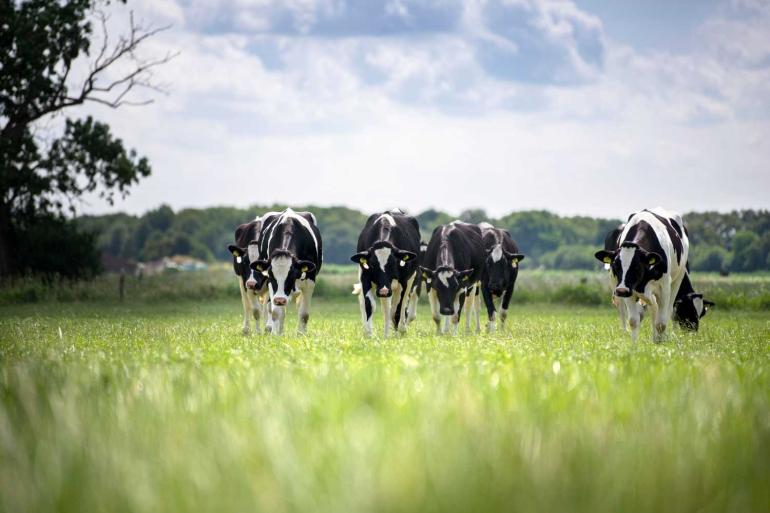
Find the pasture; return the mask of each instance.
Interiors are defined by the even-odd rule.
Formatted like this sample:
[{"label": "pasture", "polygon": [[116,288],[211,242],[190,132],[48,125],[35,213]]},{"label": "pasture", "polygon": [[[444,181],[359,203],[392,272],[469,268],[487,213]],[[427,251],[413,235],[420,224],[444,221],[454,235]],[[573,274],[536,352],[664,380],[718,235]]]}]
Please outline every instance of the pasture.
[{"label": "pasture", "polygon": [[[45,300],[30,283],[19,285],[29,302],[0,306],[0,511],[267,511],[271,512],[402,511],[616,511],[663,512],[768,511],[770,507],[770,319],[765,305],[768,279],[715,283],[733,302],[705,317],[700,334],[685,334],[677,328],[668,343],[653,345],[647,318],[638,345],[621,332],[598,273],[570,281],[556,275],[527,278],[523,270],[521,302],[514,299],[506,333],[435,337],[425,298],[408,336],[362,338],[356,299],[346,293],[348,277],[331,274],[326,289],[314,303],[307,337],[295,337],[296,308],[287,315],[287,337],[240,335],[240,301],[230,276],[227,295],[218,293],[209,274],[189,289],[129,293],[125,304],[99,297],[99,283],[78,302]],[[551,280],[578,291],[569,303],[601,298],[598,307],[539,301],[530,279]],[[381,332],[380,310],[375,316],[375,334]]]}]

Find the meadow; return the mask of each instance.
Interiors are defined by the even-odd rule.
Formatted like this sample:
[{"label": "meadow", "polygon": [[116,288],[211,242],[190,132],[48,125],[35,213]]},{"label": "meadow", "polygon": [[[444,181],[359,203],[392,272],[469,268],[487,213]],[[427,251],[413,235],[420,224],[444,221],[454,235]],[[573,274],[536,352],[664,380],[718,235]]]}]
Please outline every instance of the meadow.
[{"label": "meadow", "polygon": [[[6,289],[4,298],[27,286],[27,302],[6,300],[0,308],[0,511],[141,511],[396,512],[400,511],[699,512],[770,510],[770,318],[762,298],[769,294],[767,277],[709,278],[715,284],[704,292],[730,301],[709,313],[697,335],[675,330],[666,344],[651,344],[648,320],[636,345],[619,328],[600,274],[570,275],[532,272],[515,297],[506,332],[436,337],[425,300],[408,336],[362,338],[356,301],[349,293],[348,274],[330,272],[325,292],[315,301],[306,338],[294,335],[295,309],[288,316],[287,337],[241,336],[238,292],[216,281],[217,271],[193,278],[181,274],[130,288],[124,303],[116,302],[111,282],[37,291],[30,282]],[[544,289],[577,291],[563,301],[549,300]]]}]

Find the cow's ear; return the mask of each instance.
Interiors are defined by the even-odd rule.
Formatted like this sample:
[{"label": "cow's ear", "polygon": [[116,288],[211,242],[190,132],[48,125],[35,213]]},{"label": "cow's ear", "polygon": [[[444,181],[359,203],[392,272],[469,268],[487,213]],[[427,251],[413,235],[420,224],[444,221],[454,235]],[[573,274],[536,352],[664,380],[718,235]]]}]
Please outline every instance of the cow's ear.
[{"label": "cow's ear", "polygon": [[421,266],[419,266],[419,271],[424,279],[428,280],[428,284],[433,279],[434,275],[434,271],[425,267]]},{"label": "cow's ear", "polygon": [[467,282],[470,278],[471,274],[472,275],[474,271],[474,269],[473,268],[466,270],[457,272],[457,277],[458,281],[463,282]]},{"label": "cow's ear", "polygon": [[295,264],[302,274],[315,272],[316,266],[313,262],[306,260],[301,260]]},{"label": "cow's ear", "polygon": [[352,261],[360,265],[365,269],[369,269],[368,262],[368,252],[364,251],[355,254],[351,257],[351,261]]},{"label": "cow's ear", "polygon": [[396,248],[394,252],[396,257],[399,261],[399,265],[403,267],[409,261],[415,258],[416,254],[412,252],[404,250],[397,249]]},{"label": "cow's ear", "polygon": [[525,255],[517,253],[510,253],[507,255],[510,261],[513,268],[517,268],[520,261],[522,261],[525,257]]},{"label": "cow's ear", "polygon": [[644,260],[648,266],[653,266],[660,263],[661,259],[660,255],[655,252],[649,252],[644,255]]},{"label": "cow's ear", "polygon": [[606,250],[600,250],[595,253],[595,258],[601,262],[606,264],[610,264],[613,260],[615,255],[614,253]]},{"label": "cow's ear", "polygon": [[250,263],[250,268],[254,270],[262,273],[267,271],[270,267],[270,263],[268,261],[264,260],[258,260]]},{"label": "cow's ear", "polygon": [[246,254],[246,250],[243,249],[236,245],[230,244],[232,245],[228,245],[228,250],[235,258],[241,257]]}]

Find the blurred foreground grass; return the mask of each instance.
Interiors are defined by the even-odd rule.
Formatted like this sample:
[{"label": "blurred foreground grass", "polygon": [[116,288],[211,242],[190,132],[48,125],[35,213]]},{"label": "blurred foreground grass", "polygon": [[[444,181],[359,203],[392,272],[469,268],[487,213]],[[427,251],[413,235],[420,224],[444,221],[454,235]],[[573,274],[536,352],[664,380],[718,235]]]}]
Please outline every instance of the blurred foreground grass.
[{"label": "blurred foreground grass", "polygon": [[[157,512],[218,511],[319,512],[382,511],[712,512],[721,511],[763,512],[770,510],[770,323],[765,313],[739,311],[710,313],[697,336],[675,331],[669,343],[652,345],[646,319],[641,343],[634,345],[619,329],[611,308],[514,305],[506,334],[435,337],[424,301],[415,328],[406,337],[362,339],[355,301],[316,301],[307,337],[241,337],[238,296],[226,301],[78,304],[44,303],[0,308],[0,511],[150,511]],[[287,332],[292,333],[297,314],[292,311]]]}]

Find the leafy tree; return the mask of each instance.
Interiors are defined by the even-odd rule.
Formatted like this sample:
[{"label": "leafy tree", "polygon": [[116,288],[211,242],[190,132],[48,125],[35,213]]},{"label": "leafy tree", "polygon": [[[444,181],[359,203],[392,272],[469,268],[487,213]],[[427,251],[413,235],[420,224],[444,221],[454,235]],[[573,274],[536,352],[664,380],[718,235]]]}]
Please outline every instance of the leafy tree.
[{"label": "leafy tree", "polygon": [[[169,60],[170,54],[158,60],[143,60],[136,54],[140,45],[161,29],[145,30],[130,20],[128,34],[118,38],[108,38],[105,9],[110,0],[0,0],[0,276],[38,269],[14,257],[21,252],[11,250],[29,242],[27,238],[39,236],[42,224],[55,221],[61,229],[65,213],[75,213],[78,200],[84,193],[95,193],[112,204],[115,194],[125,195],[130,187],[151,173],[147,160],[124,148],[122,141],[111,134],[108,126],[89,117],[83,120],[66,119],[62,136],[45,145],[35,134],[40,123],[72,107],[92,102],[115,108],[128,104],[146,103],[132,101],[130,93],[139,87],[153,87],[150,72],[153,67]],[[78,265],[91,265],[89,259],[73,260],[61,266],[64,275],[81,276]],[[73,227],[64,229],[60,234],[74,237],[69,244],[86,243]],[[53,243],[49,239],[34,241],[43,251]],[[84,80],[76,82],[72,79],[78,70],[86,70]],[[94,33],[95,22],[101,27],[100,38]],[[125,70],[121,76],[113,73],[117,67]]]}]

